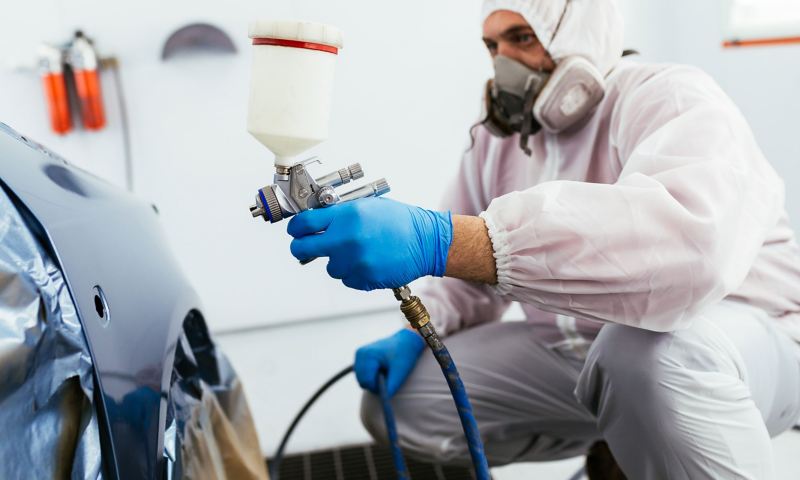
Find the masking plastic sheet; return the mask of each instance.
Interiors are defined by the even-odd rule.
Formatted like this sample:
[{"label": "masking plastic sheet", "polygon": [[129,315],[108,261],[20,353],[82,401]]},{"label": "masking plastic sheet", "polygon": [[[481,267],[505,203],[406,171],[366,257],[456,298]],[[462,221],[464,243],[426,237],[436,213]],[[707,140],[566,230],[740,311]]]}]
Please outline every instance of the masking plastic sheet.
[{"label": "masking plastic sheet", "polygon": [[207,479],[267,479],[266,463],[261,453],[254,423],[240,382],[226,358],[214,345],[204,323],[197,316],[189,316],[184,323],[184,328],[176,354],[168,413],[168,427],[165,436],[165,455],[172,463],[171,467],[172,477],[196,480]]},{"label": "masking plastic sheet", "polygon": [[102,479],[100,443],[97,414],[93,404],[92,362],[77,313],[60,270],[30,231],[20,214],[4,191],[0,190],[0,428],[4,441],[0,443],[0,478],[51,478]]}]

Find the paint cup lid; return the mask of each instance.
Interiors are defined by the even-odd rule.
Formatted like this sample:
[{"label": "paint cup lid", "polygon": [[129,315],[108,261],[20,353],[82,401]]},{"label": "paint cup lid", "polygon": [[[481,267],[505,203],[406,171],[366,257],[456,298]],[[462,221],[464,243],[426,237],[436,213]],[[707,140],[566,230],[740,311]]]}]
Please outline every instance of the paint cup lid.
[{"label": "paint cup lid", "polygon": [[249,26],[249,37],[255,40],[262,39],[277,39],[325,45],[339,49],[343,47],[342,33],[339,29],[333,26],[314,22],[296,21],[259,20],[251,23]]}]

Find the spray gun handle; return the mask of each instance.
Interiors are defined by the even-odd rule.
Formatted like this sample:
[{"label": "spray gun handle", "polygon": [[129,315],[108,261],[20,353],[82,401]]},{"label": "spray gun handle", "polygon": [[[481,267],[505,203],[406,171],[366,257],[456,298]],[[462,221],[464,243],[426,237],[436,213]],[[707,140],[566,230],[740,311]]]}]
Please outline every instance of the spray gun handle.
[{"label": "spray gun handle", "polygon": [[[373,197],[377,197],[385,194],[390,191],[389,185],[385,178],[380,179],[346,193],[340,196],[339,203],[351,201],[362,198]],[[304,259],[300,261],[300,265],[305,265],[315,260],[318,257],[313,257],[308,259]]]}]

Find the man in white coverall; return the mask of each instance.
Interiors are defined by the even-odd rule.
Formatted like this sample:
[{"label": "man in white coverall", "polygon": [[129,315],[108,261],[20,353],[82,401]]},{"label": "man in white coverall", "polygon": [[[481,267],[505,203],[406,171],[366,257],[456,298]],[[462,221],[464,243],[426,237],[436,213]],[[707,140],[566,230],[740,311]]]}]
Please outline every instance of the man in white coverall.
[{"label": "man in white coverall", "polygon": [[[483,7],[483,38],[495,64],[495,77],[487,89],[486,119],[473,130],[474,141],[444,199],[441,211],[432,211],[385,199],[367,199],[300,213],[288,225],[296,258],[329,256],[328,273],[361,290],[398,287],[426,275],[443,277],[418,292],[457,364],[471,398],[490,465],[557,459],[584,454],[589,446],[604,439],[624,473],[632,479],[773,479],[772,437],[790,428],[800,415],[800,255],[785,213],[783,184],[758,147],[745,119],[714,81],[696,68],[662,64],[642,64],[622,59],[622,21],[613,0],[485,0]],[[465,440],[442,373],[416,333],[406,329],[357,351],[355,368],[360,385],[375,393],[378,369],[385,369],[404,449],[429,459],[464,464],[470,462]],[[366,426],[376,438],[386,438],[377,397],[367,392],[361,411]],[[520,301],[528,322],[497,322],[511,301]]]}]

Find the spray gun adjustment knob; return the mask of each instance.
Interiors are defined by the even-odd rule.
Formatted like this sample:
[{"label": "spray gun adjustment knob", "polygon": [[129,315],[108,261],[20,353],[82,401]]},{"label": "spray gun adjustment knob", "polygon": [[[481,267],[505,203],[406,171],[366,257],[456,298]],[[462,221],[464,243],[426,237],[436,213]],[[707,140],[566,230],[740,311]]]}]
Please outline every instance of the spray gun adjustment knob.
[{"label": "spray gun adjustment knob", "polygon": [[387,180],[384,178],[382,178],[374,182],[375,186],[375,191],[374,196],[381,196],[385,194],[390,192],[390,187]]},{"label": "spray gun adjustment knob", "polygon": [[350,179],[357,180],[364,177],[364,173],[362,167],[358,162],[347,167]]},{"label": "spray gun adjustment knob", "polygon": [[353,180],[357,180],[363,177],[364,175],[363,169],[359,163],[355,163],[339,170],[338,174],[341,180],[341,184],[345,184]]},{"label": "spray gun adjustment knob", "polygon": [[337,187],[348,183],[352,180],[356,180],[361,178],[365,175],[359,163],[355,163],[339,170],[320,177],[314,181],[321,186]]},{"label": "spray gun adjustment knob", "polygon": [[276,195],[272,187],[267,187],[262,190],[266,199],[267,203],[266,207],[267,207],[271,223],[274,223],[283,220],[283,212],[281,208]]}]

